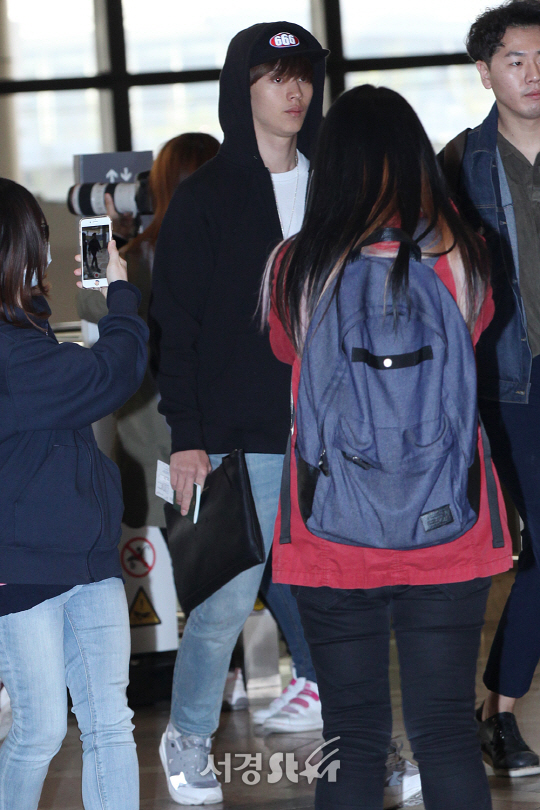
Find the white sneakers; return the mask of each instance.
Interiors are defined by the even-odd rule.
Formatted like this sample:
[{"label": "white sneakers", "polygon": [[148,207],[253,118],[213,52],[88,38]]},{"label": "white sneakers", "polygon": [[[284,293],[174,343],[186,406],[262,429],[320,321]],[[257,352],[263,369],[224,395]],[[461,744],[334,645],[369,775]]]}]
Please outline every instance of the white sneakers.
[{"label": "white sneakers", "polygon": [[323,725],[318,687],[316,683],[302,679],[298,679],[295,685],[304,680],[302,688],[286,702],[284,706],[264,720],[263,732],[272,733],[290,733],[321,730]]},{"label": "white sneakers", "polygon": [[291,700],[301,691],[305,684],[305,677],[297,678],[296,673],[293,666],[293,676],[289,684],[283,690],[280,696],[274,699],[266,708],[257,710],[253,712],[252,716],[255,724],[263,724],[268,718],[277,713]]},{"label": "white sneakers", "polygon": [[245,688],[242,670],[240,667],[228,672],[222,700],[222,710],[227,711],[235,711],[249,708],[249,703],[247,693]]},{"label": "white sneakers", "polygon": [[303,677],[296,678],[296,672],[293,667],[293,678],[280,696],[272,701],[268,707],[253,712],[253,719],[255,724],[263,724],[263,732],[270,733],[290,733],[319,730],[323,728],[320,702],[317,684],[307,680]]}]

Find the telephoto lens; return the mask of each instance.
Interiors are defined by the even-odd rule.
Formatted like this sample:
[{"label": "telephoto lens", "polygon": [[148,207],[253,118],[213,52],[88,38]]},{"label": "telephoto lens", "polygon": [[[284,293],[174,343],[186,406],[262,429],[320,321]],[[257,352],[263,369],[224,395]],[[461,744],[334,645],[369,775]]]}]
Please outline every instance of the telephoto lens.
[{"label": "telephoto lens", "polygon": [[88,183],[76,184],[69,189],[67,200],[67,205],[70,212],[80,217],[86,217],[106,215],[105,194],[110,194],[113,199],[115,209],[120,214],[144,215],[153,213],[148,181],[149,171],[139,173],[135,183]]}]

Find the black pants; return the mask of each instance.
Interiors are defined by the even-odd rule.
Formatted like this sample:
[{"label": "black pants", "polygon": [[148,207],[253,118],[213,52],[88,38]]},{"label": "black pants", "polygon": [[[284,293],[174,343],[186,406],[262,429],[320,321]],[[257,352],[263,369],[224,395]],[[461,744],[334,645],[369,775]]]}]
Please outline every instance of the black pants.
[{"label": "black pants", "polygon": [[499,623],[484,676],[484,682],[490,690],[506,696],[518,698],[527,693],[540,658],[540,355],[533,359],[529,401],[527,405],[509,403],[481,402],[482,415],[492,448],[492,454],[498,473],[508,490],[525,526],[522,536],[522,550],[515,582]]},{"label": "black pants", "polygon": [[404,721],[409,741],[419,766],[426,810],[490,810],[492,805],[474,720],[476,666],[490,578],[433,586],[393,586],[364,590],[347,590],[293,586],[317,676],[323,711],[324,739],[341,738],[329,748],[340,748],[334,757],[341,763],[334,783],[324,777],[317,780],[315,810],[382,810],[385,764],[392,726],[389,678],[389,643],[391,622],[394,627],[399,656]]}]

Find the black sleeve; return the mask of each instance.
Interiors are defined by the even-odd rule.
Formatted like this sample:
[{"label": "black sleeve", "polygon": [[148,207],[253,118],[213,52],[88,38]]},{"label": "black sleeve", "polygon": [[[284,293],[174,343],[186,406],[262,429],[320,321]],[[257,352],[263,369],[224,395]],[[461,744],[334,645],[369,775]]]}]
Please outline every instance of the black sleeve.
[{"label": "black sleeve", "polygon": [[207,212],[203,211],[187,185],[182,183],[173,196],[160,230],[155,254],[152,285],[151,326],[154,332],[152,343],[157,349],[157,381],[162,399],[158,408],[166,417],[172,433],[171,452],[192,449],[204,449],[201,415],[198,408],[197,381],[199,360],[197,346],[201,330],[202,317],[214,268],[214,256]]},{"label": "black sleeve", "polygon": [[141,294],[132,284],[119,280],[110,285],[108,295],[109,314],[99,321],[100,339],[89,349],[74,343],[59,343],[36,332],[31,335],[31,339],[16,342],[10,354],[7,372],[9,390],[21,422],[26,430],[81,429],[111,413],[123,404],[140,386],[146,369],[148,328],[142,319],[136,314]]}]

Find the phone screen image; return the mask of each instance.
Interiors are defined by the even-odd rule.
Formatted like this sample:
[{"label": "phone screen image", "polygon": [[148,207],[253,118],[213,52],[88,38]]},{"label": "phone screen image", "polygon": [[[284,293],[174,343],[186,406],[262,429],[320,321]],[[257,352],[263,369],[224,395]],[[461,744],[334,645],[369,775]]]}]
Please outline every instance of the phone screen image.
[{"label": "phone screen image", "polygon": [[105,278],[109,256],[108,252],[109,232],[109,224],[105,225],[85,225],[81,227],[82,235],[82,258],[83,280],[88,281],[98,279]]}]

